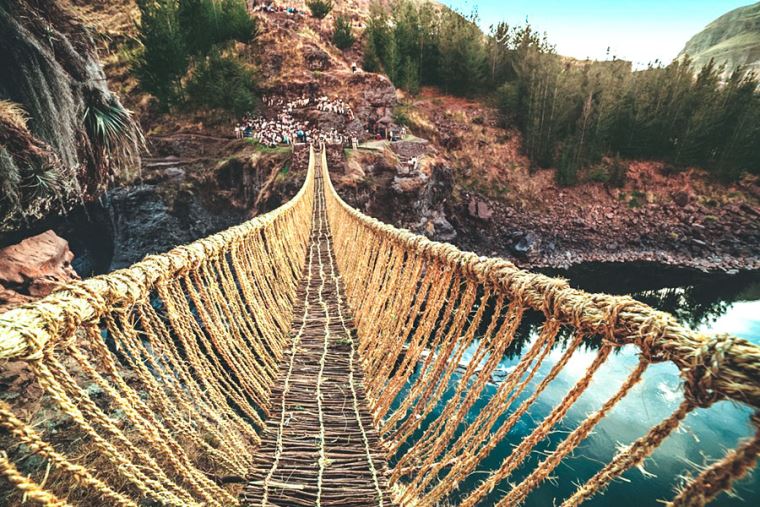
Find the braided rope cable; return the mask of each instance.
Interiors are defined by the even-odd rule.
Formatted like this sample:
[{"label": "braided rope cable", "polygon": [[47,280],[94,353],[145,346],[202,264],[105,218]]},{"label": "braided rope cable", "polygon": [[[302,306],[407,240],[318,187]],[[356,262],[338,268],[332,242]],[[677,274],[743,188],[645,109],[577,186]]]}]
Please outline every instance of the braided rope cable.
[{"label": "braided rope cable", "polygon": [[[336,262],[345,285],[347,305],[353,310],[359,341],[358,350],[366,378],[368,399],[389,458],[396,460],[389,479],[397,502],[403,505],[435,505],[453,492],[495,448],[566,365],[575,349],[587,338],[603,336],[601,350],[581,380],[483,483],[470,492],[461,505],[476,505],[502,484],[549,433],[586,389],[612,349],[631,344],[638,348],[641,361],[613,397],[587,417],[559,443],[557,449],[519,484],[510,485],[498,505],[520,504],[591,432],[596,424],[635,386],[650,362],[671,361],[678,369],[683,380],[684,403],[675,413],[622,451],[564,502],[574,506],[593,495],[629,468],[644,461],[694,408],[704,408],[724,398],[760,408],[760,347],[732,336],[707,336],[682,327],[673,317],[627,297],[593,294],[571,288],[566,281],[524,271],[506,260],[480,257],[391,226],[366,216],[344,203],[333,187],[323,154],[328,216],[334,238]],[[673,505],[703,505],[753,468],[758,452],[757,436],[744,443],[697,476],[680,491]],[[453,370],[462,358],[461,349],[473,343],[462,317],[478,322],[488,289],[519,310],[511,330],[508,325],[503,339],[495,343],[482,336],[457,386],[435,418],[428,420],[432,408],[439,406]],[[465,419],[504,350],[496,344],[511,342],[524,310],[540,311],[547,320],[538,339],[472,421]],[[570,329],[574,337],[570,346],[515,411],[508,408],[528,386],[551,349],[561,327]],[[493,434],[491,429],[505,413],[510,413]],[[490,316],[488,336],[493,333],[494,316]],[[472,365],[486,364],[474,374]]]},{"label": "braided rope cable", "polygon": [[[50,505],[92,505],[92,501],[112,505],[133,505],[145,502],[182,507],[197,505],[236,505],[239,499],[220,473],[244,476],[251,462],[253,447],[261,441],[256,430],[265,428],[262,416],[268,414],[269,397],[285,342],[309,241],[302,228],[310,225],[314,196],[314,167],[311,163],[299,193],[284,206],[241,225],[159,255],[150,256],[128,268],[69,285],[35,303],[0,314],[0,360],[24,360],[44,395],[43,404],[71,420],[67,428],[77,436],[75,447],[46,430],[37,433],[31,423],[13,412],[15,407],[0,406],[0,426],[9,431],[2,436],[3,451],[0,472],[27,499]],[[26,478],[17,468],[31,451],[45,460],[56,481],[39,480],[39,468]]]}]

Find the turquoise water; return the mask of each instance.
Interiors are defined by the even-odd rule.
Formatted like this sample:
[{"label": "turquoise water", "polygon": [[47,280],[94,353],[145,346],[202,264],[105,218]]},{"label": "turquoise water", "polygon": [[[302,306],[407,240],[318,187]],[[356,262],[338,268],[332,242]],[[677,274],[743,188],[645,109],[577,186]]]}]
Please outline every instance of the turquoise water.
[{"label": "turquoise water", "polygon": [[[623,267],[598,265],[563,273],[576,286],[590,290],[627,293],[660,309],[671,312],[691,328],[710,333],[730,333],[760,345],[760,274],[746,273],[731,277],[655,270],[650,266],[642,266],[638,274],[629,266]],[[674,497],[674,488],[685,474],[696,474],[700,465],[709,464],[753,432],[749,419],[751,409],[723,400],[708,409],[700,409],[690,414],[679,431],[672,434],[641,468],[630,470],[608,488],[606,494],[594,497],[587,505],[644,506]],[[632,442],[674,411],[682,400],[681,381],[676,368],[671,363],[652,364],[638,385],[599,423],[591,436],[555,469],[551,477],[532,493],[525,505],[544,506],[558,504],[575,490],[575,485],[590,477],[609,461],[619,446]],[[556,428],[548,441],[542,443],[499,489],[489,500],[488,505],[527,475],[564,436],[612,396],[638,362],[637,349],[631,345],[617,350],[597,372],[591,385]],[[513,446],[532,431],[583,374],[596,355],[596,347],[589,345],[576,350],[568,364],[479,468],[479,473],[462,485],[459,494],[465,495],[509,454]],[[734,496],[722,494],[712,505],[760,505],[760,473],[756,472],[736,485]],[[503,376],[517,364],[521,355],[536,338],[536,326],[523,326],[519,345],[504,357],[499,367]],[[565,345],[558,344],[536,374],[535,385],[565,351]],[[498,375],[468,416],[473,419],[497,389]],[[444,400],[452,395],[459,378],[454,378]],[[513,406],[532,394],[529,386]],[[431,416],[435,417],[443,407],[443,401]],[[465,360],[476,350],[473,344]],[[603,283],[614,284],[615,290]],[[456,496],[449,499],[456,505]]]}]

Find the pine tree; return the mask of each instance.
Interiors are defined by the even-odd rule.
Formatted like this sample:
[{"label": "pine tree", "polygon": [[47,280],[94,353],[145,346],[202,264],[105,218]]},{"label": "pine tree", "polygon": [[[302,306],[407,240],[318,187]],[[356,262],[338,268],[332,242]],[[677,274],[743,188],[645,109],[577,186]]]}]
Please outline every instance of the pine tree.
[{"label": "pine tree", "polygon": [[364,35],[365,36],[363,68],[370,72],[377,72],[382,71],[386,62],[389,47],[392,43],[392,34],[389,28],[389,18],[383,6],[375,1],[370,7],[370,13]]},{"label": "pine tree", "polygon": [[341,15],[335,19],[335,27],[332,38],[333,44],[337,47],[342,50],[348,49],[353,45],[355,41],[350,20],[346,17]]},{"label": "pine tree", "polygon": [[157,98],[162,106],[166,107],[179,101],[182,96],[181,79],[188,69],[188,55],[178,17],[179,0],[137,0],[141,15],[139,38],[142,48],[134,63],[134,70],[143,89]]},{"label": "pine tree", "polygon": [[320,20],[325,18],[333,9],[333,4],[332,0],[307,0],[306,4],[310,11],[313,17]]}]

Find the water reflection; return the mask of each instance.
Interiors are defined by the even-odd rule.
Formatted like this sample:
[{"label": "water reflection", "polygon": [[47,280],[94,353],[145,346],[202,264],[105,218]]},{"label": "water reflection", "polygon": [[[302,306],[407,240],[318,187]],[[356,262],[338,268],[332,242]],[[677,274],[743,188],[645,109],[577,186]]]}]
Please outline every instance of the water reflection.
[{"label": "water reflection", "polygon": [[612,263],[590,263],[580,265],[564,271],[554,270],[546,270],[547,274],[556,275],[567,278],[573,287],[593,292],[602,292],[629,295],[657,309],[673,314],[683,323],[695,329],[707,326],[726,313],[733,303],[741,301],[760,301],[760,272],[756,271],[738,273],[733,275],[723,274],[707,274],[692,270],[676,268],[647,263],[624,264]]},{"label": "water reflection", "polygon": [[[743,273],[733,276],[704,274],[645,265],[584,265],[567,272],[553,272],[569,279],[572,285],[589,291],[628,294],[658,309],[672,313],[685,325],[709,333],[727,332],[760,344],[760,273]],[[711,463],[753,432],[749,419],[752,410],[735,403],[724,401],[689,414],[679,431],[670,436],[641,468],[630,470],[608,488],[606,494],[596,496],[586,504],[594,506],[629,506],[658,505],[658,501],[672,498],[684,475],[695,475],[700,467]],[[651,364],[640,383],[598,424],[593,433],[528,498],[526,506],[542,506],[558,504],[611,459],[620,446],[629,444],[672,413],[683,399],[680,376],[676,367],[669,363]],[[630,344],[615,351],[595,375],[591,387],[584,393],[554,430],[493,494],[484,505],[490,505],[529,474],[569,432],[613,395],[638,362],[638,350]],[[478,468],[449,500],[455,504],[473,490],[489,471],[496,469],[522,439],[533,431],[582,376],[597,354],[600,340],[591,339],[574,352],[568,364]],[[515,366],[524,352],[534,343],[543,320],[539,313],[530,312],[525,315],[515,340],[502,360],[492,380],[466,417],[470,423],[495,394],[500,382]],[[735,486],[735,495],[722,494],[712,505],[760,505],[760,474],[756,471]],[[497,427],[528,397],[565,351],[572,330],[563,330],[561,337],[528,387],[497,422]],[[460,383],[472,381],[462,378],[463,367],[451,382],[441,401],[419,430],[417,436],[440,414]],[[463,366],[472,356],[477,344],[473,344],[463,358]],[[461,434],[466,423],[456,433]]]}]

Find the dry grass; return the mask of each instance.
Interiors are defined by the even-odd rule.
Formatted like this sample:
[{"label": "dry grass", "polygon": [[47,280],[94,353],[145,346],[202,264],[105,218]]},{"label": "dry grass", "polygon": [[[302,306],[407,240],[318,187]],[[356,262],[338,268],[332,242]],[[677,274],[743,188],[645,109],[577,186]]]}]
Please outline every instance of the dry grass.
[{"label": "dry grass", "polygon": [[22,107],[22,106],[14,102],[7,100],[0,100],[0,121],[8,123],[21,130],[28,131],[27,124],[29,117],[26,111]]}]

